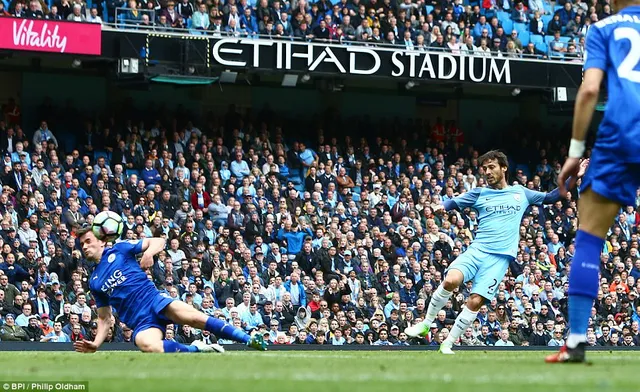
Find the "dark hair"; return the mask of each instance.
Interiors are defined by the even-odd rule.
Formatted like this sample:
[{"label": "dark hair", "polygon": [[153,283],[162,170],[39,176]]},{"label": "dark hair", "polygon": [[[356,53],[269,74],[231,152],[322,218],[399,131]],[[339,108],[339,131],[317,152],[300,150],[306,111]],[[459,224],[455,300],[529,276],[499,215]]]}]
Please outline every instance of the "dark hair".
[{"label": "dark hair", "polygon": [[500,167],[504,167],[509,168],[507,156],[502,152],[498,150],[492,150],[487,152],[483,155],[478,158],[478,161],[481,166],[488,160],[496,160]]},{"label": "dark hair", "polygon": [[92,225],[86,224],[82,226],[76,231],[76,238],[80,238],[84,235],[91,231],[91,226]]}]

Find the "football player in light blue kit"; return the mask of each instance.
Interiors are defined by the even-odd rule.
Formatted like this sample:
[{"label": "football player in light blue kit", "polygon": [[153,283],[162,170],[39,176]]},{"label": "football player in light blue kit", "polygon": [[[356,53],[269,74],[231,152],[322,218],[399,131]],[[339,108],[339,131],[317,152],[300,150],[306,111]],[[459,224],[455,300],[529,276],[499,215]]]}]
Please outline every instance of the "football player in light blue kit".
[{"label": "football player in light blue kit", "polygon": [[[558,180],[565,179],[578,171],[579,161],[585,150],[585,141],[599,95],[602,82],[606,79],[608,96],[604,117],[599,127],[591,157],[591,163],[581,187],[581,196],[578,207],[580,221],[576,239],[576,251],[569,276],[568,309],[570,332],[565,346],[556,354],[547,357],[546,361],[552,363],[585,362],[586,336],[591,309],[598,293],[600,265],[600,257],[607,232],[622,206],[635,205],[637,189],[640,185],[640,0],[613,0],[613,6],[620,12],[592,25],[587,35],[583,82],[576,97],[571,143],[568,156]],[[564,187],[559,188],[564,194]]]},{"label": "football player in light blue kit", "polygon": [[[98,328],[94,341],[83,340],[74,343],[75,351],[90,353],[95,352],[104,341],[111,326],[112,307],[116,310],[121,320],[128,326],[134,330],[133,339],[137,347],[146,352],[223,352],[222,346],[208,345],[198,341],[191,345],[186,345],[164,339],[165,326],[170,323],[186,324],[199,329],[204,329],[221,338],[242,342],[255,349],[266,350],[266,345],[262,337],[257,334],[251,337],[242,330],[234,327],[216,318],[211,317],[180,301],[160,293],[142,269],[153,266],[153,256],[165,248],[165,240],[161,238],[146,238],[141,240],[120,242],[107,249],[105,242],[95,237],[90,226],[77,231],[86,259],[98,262],[89,282],[90,291],[96,303],[98,316]],[[143,253],[139,264],[135,256],[141,253]]]},{"label": "football player in light blue kit", "polygon": [[486,301],[493,298],[498,285],[505,275],[511,261],[516,257],[519,240],[519,229],[523,215],[529,206],[553,203],[561,197],[558,189],[545,193],[534,191],[519,185],[509,186],[506,180],[506,174],[508,170],[508,162],[505,154],[498,151],[490,151],[479,158],[479,162],[485,173],[488,187],[474,189],[450,200],[445,201],[436,211],[471,208],[478,212],[479,224],[476,237],[467,250],[456,259],[448,268],[443,282],[434,293],[423,321],[405,330],[406,334],[413,337],[426,335],[439,310],[443,308],[455,289],[465,282],[472,281],[473,287],[465,308],[460,312],[448,337],[440,346],[440,352],[453,355],[452,346],[475,319],[480,308]]}]

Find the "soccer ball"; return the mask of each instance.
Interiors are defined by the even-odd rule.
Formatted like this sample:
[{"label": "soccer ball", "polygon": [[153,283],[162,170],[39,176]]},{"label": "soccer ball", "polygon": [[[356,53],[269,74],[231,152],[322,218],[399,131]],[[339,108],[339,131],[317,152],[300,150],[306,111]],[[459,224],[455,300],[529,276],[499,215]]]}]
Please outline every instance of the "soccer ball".
[{"label": "soccer ball", "polygon": [[95,216],[91,228],[94,235],[100,240],[108,242],[112,242],[118,238],[122,233],[124,225],[122,218],[116,213],[112,211],[102,211]]}]

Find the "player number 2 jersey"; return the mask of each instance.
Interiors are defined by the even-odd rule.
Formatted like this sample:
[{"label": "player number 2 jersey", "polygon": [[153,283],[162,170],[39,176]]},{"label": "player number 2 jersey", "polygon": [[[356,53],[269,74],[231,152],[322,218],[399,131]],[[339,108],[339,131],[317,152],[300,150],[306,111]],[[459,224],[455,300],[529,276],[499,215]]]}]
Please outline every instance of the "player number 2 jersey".
[{"label": "player number 2 jersey", "polygon": [[608,99],[604,117],[599,128],[595,147],[614,151],[625,162],[640,162],[640,102],[640,6],[636,5],[625,8],[617,14],[597,22],[589,28],[586,39],[585,70],[593,68],[604,70],[606,76]]},{"label": "player number 2 jersey", "polygon": [[531,190],[519,185],[499,189],[477,187],[451,200],[460,210],[470,208],[477,211],[479,222],[476,237],[470,246],[487,253],[506,255],[516,257],[519,240],[519,230],[522,218],[529,205],[539,205],[543,203],[547,194]]}]

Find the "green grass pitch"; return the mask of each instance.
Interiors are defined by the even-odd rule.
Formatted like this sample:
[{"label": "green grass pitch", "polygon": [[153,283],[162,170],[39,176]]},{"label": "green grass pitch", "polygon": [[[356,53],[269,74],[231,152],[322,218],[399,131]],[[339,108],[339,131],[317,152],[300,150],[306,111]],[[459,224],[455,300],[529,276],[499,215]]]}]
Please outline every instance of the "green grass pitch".
[{"label": "green grass pitch", "polygon": [[356,352],[352,351],[316,352],[275,352],[229,352],[225,354],[145,354],[137,352],[101,352],[94,354],[79,354],[71,352],[1,352],[0,357],[0,383],[11,381],[88,381],[90,392],[109,391],[276,391],[280,392],[339,391],[357,392],[422,391],[498,392],[503,391],[525,392],[576,391],[580,392],[597,391],[640,391],[640,352],[588,352],[592,365],[546,365],[542,359],[550,352],[519,352],[491,351],[459,352],[453,356],[443,356],[435,352]]}]

